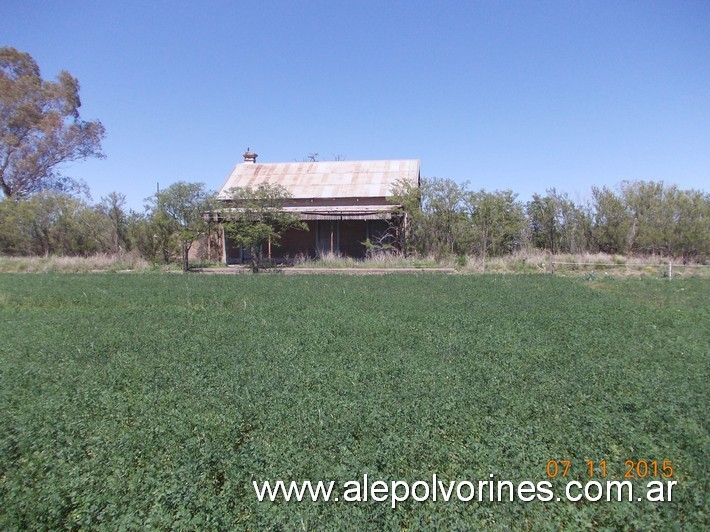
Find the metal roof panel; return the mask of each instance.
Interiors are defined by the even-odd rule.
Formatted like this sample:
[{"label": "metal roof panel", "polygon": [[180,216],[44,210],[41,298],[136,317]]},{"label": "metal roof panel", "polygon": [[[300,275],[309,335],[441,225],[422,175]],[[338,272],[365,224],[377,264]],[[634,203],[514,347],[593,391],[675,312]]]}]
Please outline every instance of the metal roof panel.
[{"label": "metal roof panel", "polygon": [[391,193],[392,185],[401,180],[417,185],[419,178],[419,160],[382,160],[380,161],[347,161],[292,163],[244,163],[236,165],[220,190],[218,197],[224,199],[231,197],[228,192],[233,187],[244,187],[255,188],[262,184],[282,185],[296,198],[308,198],[385,197]]}]

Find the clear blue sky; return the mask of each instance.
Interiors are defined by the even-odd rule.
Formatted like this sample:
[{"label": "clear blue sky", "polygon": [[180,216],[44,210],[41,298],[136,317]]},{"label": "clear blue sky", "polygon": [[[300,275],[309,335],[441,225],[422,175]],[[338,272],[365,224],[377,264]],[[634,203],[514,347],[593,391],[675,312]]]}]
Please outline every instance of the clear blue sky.
[{"label": "clear blue sky", "polygon": [[523,201],[554,186],[580,201],[589,197],[591,185],[615,185],[626,179],[661,180],[686,188],[707,189],[710,182],[710,1],[684,1],[349,1],[161,2],[157,1],[61,2],[0,0],[0,44],[27,51],[38,61],[44,78],[53,78],[64,68],[81,81],[82,117],[102,120],[107,130],[106,159],[72,164],[67,173],[87,181],[95,200],[113,190],[125,193],[132,208],[140,209],[146,196],[177,181],[200,181],[217,190],[248,146],[259,154],[259,162],[299,161],[315,151],[326,161],[339,154],[350,160],[420,158],[422,175],[470,182],[473,189],[513,189]]}]

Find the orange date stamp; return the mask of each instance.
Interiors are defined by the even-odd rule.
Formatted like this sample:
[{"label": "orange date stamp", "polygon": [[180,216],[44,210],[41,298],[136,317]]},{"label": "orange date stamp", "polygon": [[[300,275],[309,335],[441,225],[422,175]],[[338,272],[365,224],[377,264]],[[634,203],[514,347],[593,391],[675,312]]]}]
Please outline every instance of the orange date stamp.
[{"label": "orange date stamp", "polygon": [[[590,460],[583,463],[583,468],[572,467],[578,465],[567,459],[550,459],[546,465],[546,473],[549,478],[565,478],[575,476],[579,478],[583,473],[590,478],[605,478],[610,472],[607,460],[594,461]],[[668,459],[662,460],[630,459],[624,461],[622,478],[629,479],[662,478],[672,478],[674,473],[673,461]]]}]

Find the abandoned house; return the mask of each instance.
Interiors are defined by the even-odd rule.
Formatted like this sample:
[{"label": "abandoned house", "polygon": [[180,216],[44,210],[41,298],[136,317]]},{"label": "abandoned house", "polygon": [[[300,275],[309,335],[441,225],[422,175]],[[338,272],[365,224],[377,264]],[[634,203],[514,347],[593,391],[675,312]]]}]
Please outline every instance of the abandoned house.
[{"label": "abandoned house", "polygon": [[[289,230],[284,233],[278,246],[269,246],[263,253],[276,262],[286,261],[298,255],[316,257],[326,252],[357,258],[366,256],[365,240],[376,241],[387,232],[393,222],[398,223],[393,209],[397,206],[388,201],[396,182],[405,182],[419,187],[420,169],[419,160],[394,160],[270,163],[256,163],[257,154],[247,150],[242,163],[237,164],[221,188],[217,197],[225,202],[225,208],[220,211],[220,220],[229,219],[231,188],[255,188],[261,185],[282,185],[293,196],[284,202],[284,211],[298,214],[309,230]],[[223,256],[227,264],[237,264],[247,260],[246,252],[226,236],[223,240]]]}]

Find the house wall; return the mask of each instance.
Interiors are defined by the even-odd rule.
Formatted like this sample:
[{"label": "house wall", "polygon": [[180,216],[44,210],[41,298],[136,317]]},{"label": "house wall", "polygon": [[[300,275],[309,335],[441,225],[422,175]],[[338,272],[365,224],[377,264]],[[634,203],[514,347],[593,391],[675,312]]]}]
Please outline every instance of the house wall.
[{"label": "house wall", "polygon": [[240,246],[235,243],[229,236],[225,236],[224,246],[225,256],[225,263],[229,265],[230,264],[239,264],[242,262],[241,255],[241,251]]},{"label": "house wall", "polygon": [[359,220],[344,220],[339,222],[340,242],[340,252],[347,256],[357,258],[364,258],[365,254],[365,247],[362,243],[367,239],[367,221]]},{"label": "house wall", "polygon": [[272,257],[282,259],[287,258],[293,258],[300,254],[312,257],[316,255],[315,248],[316,222],[312,221],[306,221],[308,231],[291,229],[283,233],[279,247],[272,247]]},{"label": "house wall", "polygon": [[221,261],[223,252],[222,247],[222,240],[221,231],[215,227],[208,235],[203,235],[194,241],[189,251],[188,256],[190,261]]},{"label": "house wall", "polygon": [[[334,221],[305,221],[309,231],[291,229],[283,233],[279,246],[272,246],[271,251],[272,260],[279,262],[291,260],[300,255],[315,258],[318,254],[317,248],[320,236],[321,246],[325,251],[329,251],[331,222],[334,230],[333,241],[336,253],[355,258],[364,258],[366,254],[366,249],[363,243],[369,237],[372,241],[374,236],[387,230],[388,225],[386,221],[380,220],[369,221],[361,220],[336,220]],[[237,264],[242,262],[241,250],[228,236],[225,243],[227,264]],[[265,246],[263,253],[267,256],[267,250]]]}]

